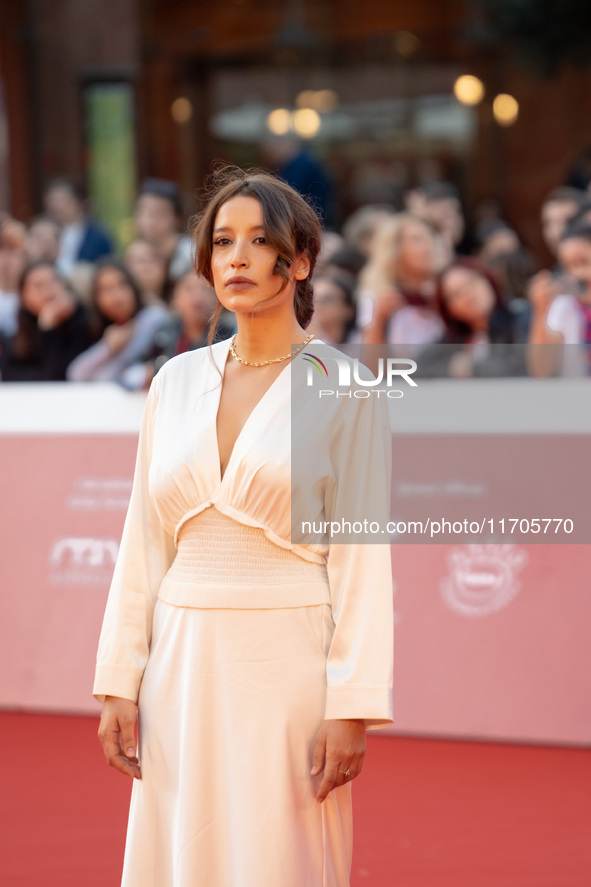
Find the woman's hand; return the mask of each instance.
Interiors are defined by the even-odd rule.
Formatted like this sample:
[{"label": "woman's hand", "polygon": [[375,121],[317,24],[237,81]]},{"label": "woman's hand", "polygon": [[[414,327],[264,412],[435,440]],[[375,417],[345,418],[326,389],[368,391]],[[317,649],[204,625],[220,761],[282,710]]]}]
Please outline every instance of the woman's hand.
[{"label": "woman's hand", "polygon": [[76,302],[73,296],[69,293],[65,287],[60,287],[53,298],[43,306],[38,316],[38,325],[40,329],[48,331],[58,326],[67,320],[74,312],[76,308]]},{"label": "woman's hand", "polygon": [[528,298],[532,306],[533,312],[545,316],[550,305],[556,294],[556,284],[552,274],[548,271],[541,271],[532,277],[528,289]]},{"label": "woman's hand", "polygon": [[136,738],[135,731],[137,720],[137,705],[131,700],[107,695],[104,702],[98,734],[108,764],[123,773],[134,778],[141,779],[141,774],[138,759],[136,755]]},{"label": "woman's hand", "polygon": [[354,779],[361,771],[366,751],[365,724],[364,719],[334,719],[324,721],[316,737],[311,775],[315,776],[324,771],[323,778],[316,797],[318,802],[323,802],[332,789]]},{"label": "woman's hand", "polygon": [[396,288],[390,287],[378,292],[371,306],[372,315],[363,332],[363,340],[365,344],[385,344],[388,340],[388,328],[390,319],[404,304],[404,297]]},{"label": "woman's hand", "polygon": [[113,324],[107,327],[104,333],[104,339],[107,346],[112,354],[118,354],[124,349],[131,339],[134,331],[134,326],[132,322],[128,322],[124,324]]},{"label": "woman's hand", "polygon": [[375,303],[375,321],[381,324],[385,324],[389,321],[390,317],[404,305],[404,298],[397,288],[393,287],[382,289],[378,292]]}]

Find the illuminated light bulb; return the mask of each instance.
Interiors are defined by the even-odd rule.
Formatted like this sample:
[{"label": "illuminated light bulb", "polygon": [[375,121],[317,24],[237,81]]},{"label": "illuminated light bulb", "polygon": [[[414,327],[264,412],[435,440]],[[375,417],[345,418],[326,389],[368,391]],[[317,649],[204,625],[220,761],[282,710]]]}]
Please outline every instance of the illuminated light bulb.
[{"label": "illuminated light bulb", "polygon": [[496,120],[499,125],[507,127],[513,125],[517,120],[519,113],[519,104],[515,98],[508,94],[498,94],[493,102],[493,113]]},{"label": "illuminated light bulb", "polygon": [[284,108],[278,108],[270,112],[267,118],[267,126],[271,133],[275,135],[285,135],[290,131],[291,125],[291,114],[289,110]]},{"label": "illuminated light bulb", "polygon": [[171,109],[171,115],[174,121],[179,124],[187,123],[191,118],[193,114],[193,107],[189,99],[185,97],[179,97],[172,102]]},{"label": "illuminated light bulb", "polygon": [[292,125],[295,132],[302,138],[309,139],[314,137],[319,131],[321,124],[321,118],[317,111],[311,108],[302,108],[292,113],[291,119]]},{"label": "illuminated light bulb", "polygon": [[461,75],[456,81],[454,85],[454,93],[458,101],[465,105],[473,106],[479,104],[483,98],[485,93],[485,89],[484,85],[480,79],[472,75]]}]

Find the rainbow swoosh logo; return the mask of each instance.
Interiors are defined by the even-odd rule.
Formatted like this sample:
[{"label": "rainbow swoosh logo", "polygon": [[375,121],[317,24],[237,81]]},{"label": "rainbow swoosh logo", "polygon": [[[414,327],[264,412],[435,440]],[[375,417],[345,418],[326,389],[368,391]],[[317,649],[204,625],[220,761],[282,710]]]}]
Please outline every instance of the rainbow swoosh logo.
[{"label": "rainbow swoosh logo", "polygon": [[321,375],[328,377],[328,372],[324,363],[319,358],[312,354],[308,352],[304,352],[304,359],[315,367],[319,371]]}]

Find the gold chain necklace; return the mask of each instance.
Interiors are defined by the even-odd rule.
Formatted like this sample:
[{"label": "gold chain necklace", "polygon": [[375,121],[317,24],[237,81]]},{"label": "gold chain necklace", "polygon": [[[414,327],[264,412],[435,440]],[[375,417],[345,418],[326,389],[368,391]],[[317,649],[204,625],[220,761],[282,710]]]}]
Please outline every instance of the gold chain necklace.
[{"label": "gold chain necklace", "polygon": [[240,362],[245,365],[253,367],[259,367],[283,361],[293,357],[298,353],[314,338],[314,334],[309,335],[299,346],[296,350],[289,353],[281,357],[271,359],[261,362],[251,362],[246,360],[238,355],[235,349],[235,344],[236,334],[231,338],[230,350],[233,357]]}]

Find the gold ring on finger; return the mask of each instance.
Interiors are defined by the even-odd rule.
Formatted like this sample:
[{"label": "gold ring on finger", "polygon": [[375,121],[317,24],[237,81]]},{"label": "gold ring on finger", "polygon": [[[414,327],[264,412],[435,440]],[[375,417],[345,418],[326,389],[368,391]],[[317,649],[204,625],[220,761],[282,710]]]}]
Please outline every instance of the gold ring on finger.
[{"label": "gold ring on finger", "polygon": [[343,774],[345,777],[349,777],[351,772],[349,767],[346,771],[344,771],[339,769],[339,772]]}]

